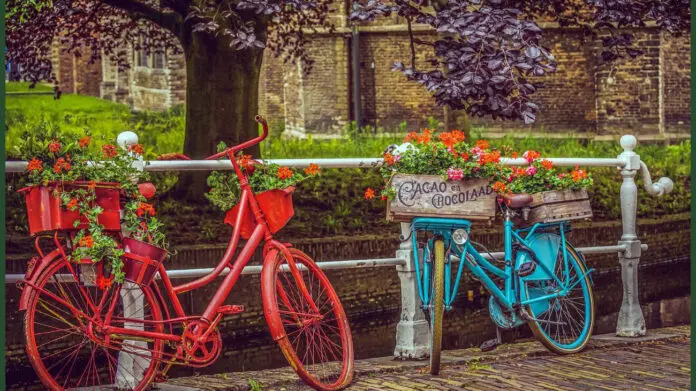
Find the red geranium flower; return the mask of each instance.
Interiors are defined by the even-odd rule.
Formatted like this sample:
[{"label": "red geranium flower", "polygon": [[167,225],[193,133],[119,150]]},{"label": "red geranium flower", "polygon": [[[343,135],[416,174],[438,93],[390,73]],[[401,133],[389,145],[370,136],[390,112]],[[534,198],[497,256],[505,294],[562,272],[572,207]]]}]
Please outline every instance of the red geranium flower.
[{"label": "red geranium flower", "polygon": [[61,144],[58,140],[53,140],[49,145],[49,152],[54,153],[58,153],[60,150],[62,145]]},{"label": "red geranium flower", "polygon": [[89,235],[86,236],[80,239],[79,244],[79,246],[83,247],[87,247],[89,248],[93,247],[94,243],[94,242],[93,238]]},{"label": "red geranium flower", "polygon": [[390,153],[386,153],[383,157],[386,164],[390,166],[394,164],[395,162],[394,156]]},{"label": "red geranium flower", "polygon": [[276,175],[279,179],[287,179],[291,177],[292,177],[293,173],[292,170],[287,167],[279,167],[279,168]]},{"label": "red geranium flower", "polygon": [[543,159],[541,163],[544,168],[548,170],[552,169],[553,165],[554,164],[550,161],[546,159]]},{"label": "red geranium flower", "polygon": [[27,168],[28,171],[36,171],[41,172],[43,169],[43,162],[35,158],[32,158],[29,162]]},{"label": "red geranium flower", "polygon": [[96,280],[96,284],[100,290],[106,290],[111,287],[112,284],[114,279],[114,275],[108,278],[103,277],[103,275],[99,275]]},{"label": "red geranium flower", "polygon": [[102,146],[102,151],[105,158],[112,158],[116,156],[118,154],[116,146],[115,146],[111,144],[107,144],[107,145]]},{"label": "red geranium flower", "polygon": [[140,144],[136,144],[129,146],[129,151],[135,152],[135,153],[140,155],[144,154],[144,149],[142,145]]},{"label": "red geranium flower", "polygon": [[145,215],[155,216],[155,211],[153,205],[151,204],[141,202],[138,207],[136,211],[137,216],[139,217],[143,217]]},{"label": "red geranium flower", "polygon": [[309,167],[304,170],[304,173],[307,175],[314,175],[318,174],[320,170],[318,165],[313,163],[310,163]]},{"label": "red geranium flower", "polygon": [[77,199],[73,199],[75,198],[71,199],[67,205],[68,210],[74,211],[77,207],[78,206],[78,202]]},{"label": "red geranium flower", "polygon": [[91,140],[91,138],[90,136],[86,136],[82,138],[81,138],[78,143],[79,143],[79,146],[84,149],[85,148],[88,146]]},{"label": "red geranium flower", "polygon": [[375,198],[375,193],[373,189],[369,188],[367,188],[364,195],[365,199],[369,200]]}]

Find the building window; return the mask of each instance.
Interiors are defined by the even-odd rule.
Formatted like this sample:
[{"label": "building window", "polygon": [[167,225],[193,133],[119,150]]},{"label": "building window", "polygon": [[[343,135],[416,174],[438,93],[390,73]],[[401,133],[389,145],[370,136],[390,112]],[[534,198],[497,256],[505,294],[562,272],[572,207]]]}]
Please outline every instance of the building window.
[{"label": "building window", "polygon": [[162,53],[153,53],[152,56],[152,68],[157,69],[164,69],[165,67],[166,59],[166,55],[163,51]]},{"label": "building window", "polygon": [[148,48],[151,50],[149,51],[145,50],[146,38],[141,36],[138,41],[135,51],[135,62],[137,67],[147,67],[155,69],[162,69],[166,68],[166,50]]}]

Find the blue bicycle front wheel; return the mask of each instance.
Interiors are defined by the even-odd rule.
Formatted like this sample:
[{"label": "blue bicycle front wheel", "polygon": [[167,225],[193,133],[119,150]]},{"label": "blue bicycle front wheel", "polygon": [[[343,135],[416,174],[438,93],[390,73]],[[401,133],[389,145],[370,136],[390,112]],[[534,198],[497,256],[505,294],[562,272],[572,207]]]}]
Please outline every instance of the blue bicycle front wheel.
[{"label": "blue bicycle front wheel", "polygon": [[579,255],[572,246],[566,243],[565,261],[562,248],[559,244],[555,262],[542,262],[552,267],[556,280],[546,273],[549,278],[539,278],[523,281],[527,300],[544,297],[565,290],[565,294],[549,299],[537,301],[527,307],[528,312],[536,319],[527,323],[538,341],[551,351],[560,354],[569,354],[579,352],[585,347],[591,336],[595,317],[595,309],[591,281],[586,268]]}]

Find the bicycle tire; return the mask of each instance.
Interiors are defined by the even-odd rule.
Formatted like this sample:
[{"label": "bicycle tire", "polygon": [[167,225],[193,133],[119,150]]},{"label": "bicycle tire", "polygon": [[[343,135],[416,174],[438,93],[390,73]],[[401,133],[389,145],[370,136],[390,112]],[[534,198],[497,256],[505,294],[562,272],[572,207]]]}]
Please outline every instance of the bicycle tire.
[{"label": "bicycle tire", "polygon": [[[578,324],[583,327],[579,330],[569,330],[565,328],[561,329],[561,325],[555,325],[540,321],[532,320],[527,323],[536,339],[544,345],[548,350],[560,355],[576,353],[584,349],[590,339],[595,317],[595,307],[591,281],[589,275],[586,274],[587,270],[578,253],[570,244],[566,243],[569,265],[569,275],[574,272],[578,277],[583,276],[576,288],[571,291],[582,294],[582,299],[568,296],[556,298],[549,300],[549,307],[553,307],[553,311],[547,311],[536,315],[532,306],[527,306],[529,313],[536,319],[557,321],[573,315],[581,315],[580,318],[575,317],[574,322],[568,322],[570,327]],[[529,284],[524,284],[527,291],[527,298],[534,298],[533,290],[537,289],[542,294],[538,287],[533,287],[531,294]],[[563,257],[562,252],[559,248],[559,256]],[[555,267],[554,273],[558,272],[559,268]],[[556,262],[557,267],[563,262]],[[560,278],[562,282],[564,278]]]},{"label": "bicycle tire", "polygon": [[433,277],[433,295],[431,301],[432,305],[430,307],[431,331],[430,371],[431,375],[438,375],[440,370],[442,342],[442,328],[444,309],[444,240],[436,240],[434,244]]},{"label": "bicycle tire", "polygon": [[282,252],[276,249],[269,251],[265,258],[262,273],[262,292],[265,316],[273,339],[279,344],[281,350],[293,369],[304,382],[315,389],[325,391],[339,390],[351,383],[354,373],[354,354],[351,334],[346,315],[335,291],[326,276],[308,255],[292,247],[289,252],[296,266],[300,265],[305,266],[299,272],[310,296],[319,312],[313,310],[311,304],[298,288],[299,284],[294,273],[280,271],[281,266],[288,263]]},{"label": "bicycle tire", "polygon": [[[157,340],[145,346],[138,342],[133,344],[123,343],[132,341],[124,340],[118,347],[98,340],[98,331],[88,331],[90,323],[39,289],[33,288],[28,298],[24,324],[27,354],[30,362],[39,378],[47,389],[57,390],[118,384],[121,389],[128,388],[138,391],[145,390],[155,377],[164,345],[163,340]],[[87,307],[84,291],[96,302],[100,291],[105,295],[120,294],[121,284],[114,284],[103,292],[95,287],[82,286],[88,290],[80,290],[79,285],[73,282],[64,282],[64,278],[56,276],[70,274],[65,258],[56,258],[41,274],[36,280],[35,286],[52,293],[84,311]],[[139,287],[143,295],[143,318],[158,321],[162,320],[161,307],[148,287]],[[131,353],[130,357],[133,362],[132,370],[137,364],[142,373],[129,372],[124,365],[118,366],[119,355],[122,350]],[[162,325],[155,323],[150,331],[162,332]],[[129,309],[116,306],[114,319],[118,319],[119,311]],[[54,339],[38,342],[37,337],[47,336]],[[124,315],[121,327],[126,327],[128,320]],[[89,359],[81,351],[87,347]],[[69,368],[67,373],[61,376],[65,368]],[[106,315],[106,312],[100,312],[98,316]],[[114,296],[105,296],[107,301]],[[98,315],[91,311],[90,316]],[[74,345],[69,343],[81,340]],[[108,307],[101,310],[108,311]]]}]

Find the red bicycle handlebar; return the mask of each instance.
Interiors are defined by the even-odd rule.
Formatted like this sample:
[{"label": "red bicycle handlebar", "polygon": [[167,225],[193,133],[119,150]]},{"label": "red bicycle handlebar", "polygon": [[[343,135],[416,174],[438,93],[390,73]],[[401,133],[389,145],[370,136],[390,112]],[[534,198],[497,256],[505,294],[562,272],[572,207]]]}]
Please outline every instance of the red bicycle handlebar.
[{"label": "red bicycle handlebar", "polygon": [[263,141],[268,135],[268,126],[266,120],[262,116],[258,115],[254,118],[256,122],[262,124],[262,135],[256,138],[247,141],[240,144],[236,146],[226,148],[225,150],[214,155],[208,157],[203,160],[215,160],[226,155],[230,152],[235,153],[239,151],[259,143]]}]

